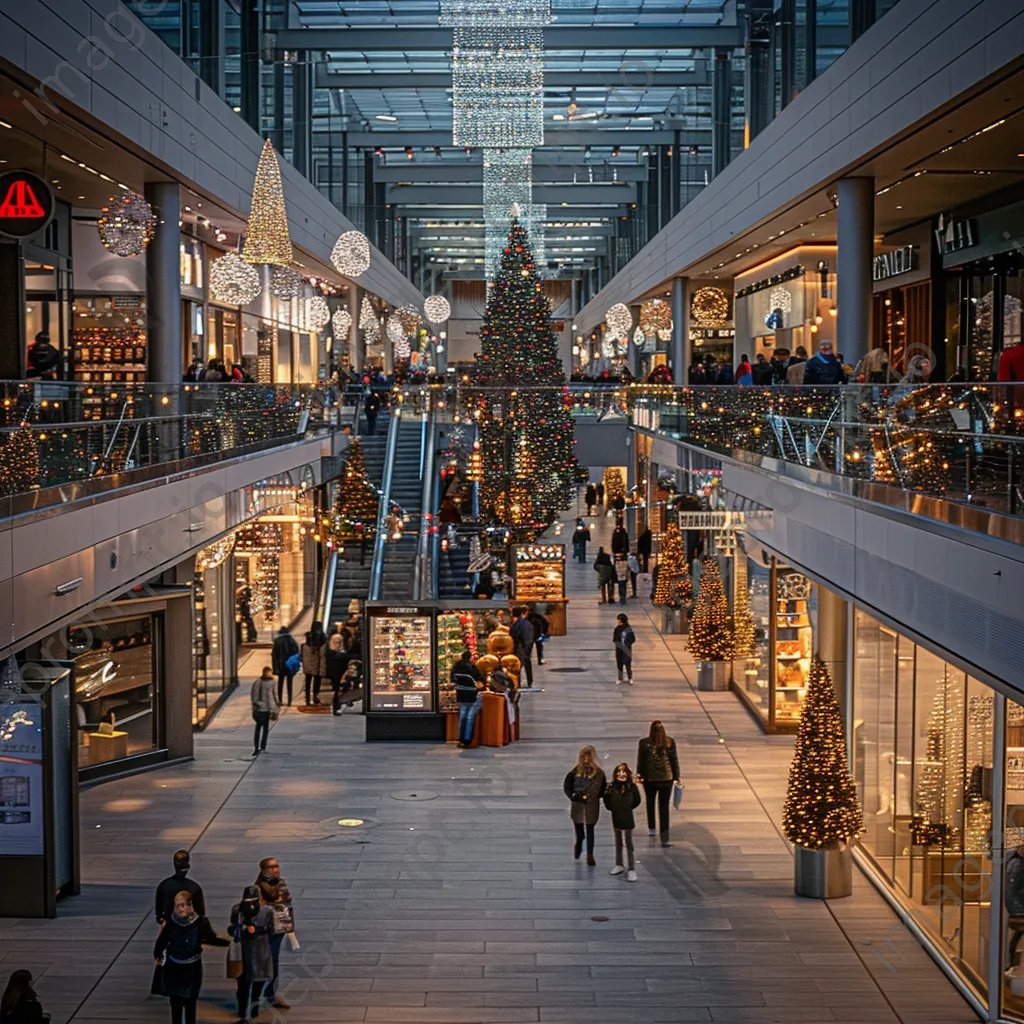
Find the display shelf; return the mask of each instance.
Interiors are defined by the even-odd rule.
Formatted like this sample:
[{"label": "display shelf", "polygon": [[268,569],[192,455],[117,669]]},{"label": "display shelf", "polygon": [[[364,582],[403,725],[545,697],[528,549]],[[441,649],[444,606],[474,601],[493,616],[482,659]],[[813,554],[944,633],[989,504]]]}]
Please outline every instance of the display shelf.
[{"label": "display shelf", "polygon": [[432,640],[430,615],[404,614],[376,614],[371,619],[369,644],[371,665],[369,703],[369,711],[433,711]]},{"label": "display shelf", "polygon": [[514,593],[517,601],[559,601],[565,599],[565,545],[537,544],[515,545],[511,559],[514,575]]},{"label": "display shelf", "polygon": [[458,711],[458,704],[454,685],[451,681],[451,671],[465,649],[469,649],[474,660],[478,657],[478,638],[482,631],[482,623],[476,620],[479,613],[469,610],[452,610],[438,612],[436,631],[439,699],[438,707],[441,712]]},{"label": "display shelf", "polygon": [[809,580],[800,573],[779,568],[776,572],[775,593],[775,652],[774,686],[775,696],[774,715],[776,722],[790,724],[799,722],[811,667],[812,631],[808,608],[808,601],[812,586]]}]

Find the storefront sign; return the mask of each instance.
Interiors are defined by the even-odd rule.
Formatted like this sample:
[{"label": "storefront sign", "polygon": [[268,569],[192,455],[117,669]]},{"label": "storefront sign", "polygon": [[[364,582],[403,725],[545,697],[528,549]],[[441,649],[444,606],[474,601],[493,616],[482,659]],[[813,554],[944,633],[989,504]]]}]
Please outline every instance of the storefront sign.
[{"label": "storefront sign", "polygon": [[54,212],[54,198],[49,185],[36,175],[26,171],[13,171],[0,175],[0,233],[10,238],[24,238],[34,235],[47,225]]},{"label": "storefront sign", "polygon": [[978,244],[978,235],[976,223],[973,219],[958,221],[951,221],[936,230],[936,235],[939,251],[944,255],[974,247]]},{"label": "storefront sign", "polygon": [[909,273],[917,268],[916,250],[913,245],[907,245],[898,249],[876,256],[873,262],[873,277],[874,281],[886,280],[904,274]]}]

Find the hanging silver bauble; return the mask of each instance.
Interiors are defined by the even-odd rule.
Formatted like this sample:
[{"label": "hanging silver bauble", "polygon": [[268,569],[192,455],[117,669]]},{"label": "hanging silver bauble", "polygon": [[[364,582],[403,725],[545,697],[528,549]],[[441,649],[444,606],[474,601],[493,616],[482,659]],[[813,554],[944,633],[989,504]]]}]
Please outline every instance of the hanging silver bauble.
[{"label": "hanging silver bauble", "polygon": [[358,231],[349,231],[339,236],[332,251],[331,258],[334,267],[343,275],[350,278],[359,276],[369,269],[371,258],[370,244],[366,236]]},{"label": "hanging silver bauble", "polygon": [[142,195],[130,191],[110,199],[97,223],[99,233],[102,244],[115,255],[126,258],[141,254],[151,240],[157,221],[150,204]]},{"label": "hanging silver bauble", "polygon": [[431,295],[424,301],[424,311],[426,318],[431,325],[439,325],[444,323],[450,318],[451,312],[450,304],[444,296],[438,295]]},{"label": "hanging silver bauble", "polygon": [[270,279],[271,293],[276,297],[282,299],[291,299],[296,297],[299,293],[301,285],[301,277],[298,272],[289,267],[274,265],[271,270]]},{"label": "hanging silver bauble", "polygon": [[231,252],[213,261],[210,267],[209,283],[211,297],[216,301],[231,305],[247,305],[256,299],[262,290],[259,274],[254,267],[244,261],[235,253]]}]

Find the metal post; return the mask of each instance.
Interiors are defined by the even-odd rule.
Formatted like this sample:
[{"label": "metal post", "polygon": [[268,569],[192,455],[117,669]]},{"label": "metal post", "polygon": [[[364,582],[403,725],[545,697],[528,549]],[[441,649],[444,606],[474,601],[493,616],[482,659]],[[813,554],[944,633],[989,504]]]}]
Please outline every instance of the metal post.
[{"label": "metal post", "polygon": [[685,385],[687,378],[691,345],[689,335],[689,308],[688,279],[681,277],[673,278],[672,303],[673,329],[671,358],[673,378],[675,385]]},{"label": "metal post", "polygon": [[837,304],[838,314],[836,351],[842,353],[845,361],[854,366],[871,349],[872,272],[874,233],[874,179],[869,177],[841,179],[838,189],[837,274]]},{"label": "metal post", "polygon": [[179,251],[180,243],[179,224],[180,208],[179,187],[177,182],[152,182],[146,184],[145,193],[157,216],[157,225],[146,253],[148,364],[148,380],[161,383],[180,383],[184,374],[182,347],[180,267]]},{"label": "metal post", "polygon": [[292,66],[292,163],[296,170],[308,177],[311,169],[310,163],[312,136],[311,111],[311,84],[312,76],[308,51],[303,50],[297,52],[295,61]]},{"label": "metal post", "polygon": [[717,47],[714,51],[712,79],[712,175],[716,178],[725,168],[731,159],[730,142],[731,100],[731,50]]},{"label": "metal post", "polygon": [[359,328],[359,319],[363,290],[354,282],[350,282],[348,288],[348,307],[351,318],[348,341],[350,360],[352,367],[358,371],[364,369],[365,355]]},{"label": "metal post", "polygon": [[342,133],[342,177],[341,200],[341,210],[344,215],[348,217],[349,195],[349,157],[348,132],[346,128]]}]

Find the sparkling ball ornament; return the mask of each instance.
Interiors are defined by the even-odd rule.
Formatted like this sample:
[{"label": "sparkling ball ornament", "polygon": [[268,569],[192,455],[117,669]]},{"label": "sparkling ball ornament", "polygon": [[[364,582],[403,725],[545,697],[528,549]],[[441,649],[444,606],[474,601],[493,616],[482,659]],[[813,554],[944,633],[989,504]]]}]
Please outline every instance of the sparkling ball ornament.
[{"label": "sparkling ball ornament", "polygon": [[335,310],[332,317],[332,329],[335,337],[339,338],[347,336],[350,330],[352,323],[352,317],[347,308],[343,306]]},{"label": "sparkling ball ornament", "polygon": [[700,328],[708,328],[719,327],[728,322],[730,313],[730,303],[728,295],[720,288],[709,286],[698,289],[694,294],[691,303],[691,317],[693,325]]},{"label": "sparkling ball ornament", "polygon": [[151,239],[158,221],[148,201],[140,193],[128,192],[123,195],[112,197],[103,209],[98,225],[101,242],[110,251],[120,257],[131,257],[142,253]]},{"label": "sparkling ball ornament", "polygon": [[613,340],[628,340],[631,331],[633,326],[632,315],[628,307],[621,302],[611,307],[606,314],[606,322],[609,336]]},{"label": "sparkling ball ornament", "polygon": [[785,314],[792,312],[792,295],[786,288],[779,286],[774,289],[770,294],[769,299],[770,306],[774,309],[778,309]]},{"label": "sparkling ball ornament", "polygon": [[370,244],[366,236],[358,231],[349,231],[339,236],[332,250],[331,259],[334,266],[340,273],[347,277],[358,277],[369,269],[371,259]]},{"label": "sparkling ball ornament", "polygon": [[642,328],[638,326],[633,333],[633,343],[638,347],[642,347],[646,341],[646,336]]},{"label": "sparkling ball ornament", "polygon": [[312,329],[318,332],[331,320],[331,313],[328,305],[325,299],[321,296],[317,295],[312,297],[307,300],[307,319],[309,324]]},{"label": "sparkling ball ornament", "polygon": [[422,323],[422,317],[419,311],[413,305],[407,304],[397,308],[396,315],[407,335],[415,334],[418,330]]},{"label": "sparkling ball ornament", "polygon": [[640,325],[646,333],[659,333],[665,331],[671,332],[673,328],[673,321],[669,304],[662,299],[654,299],[642,305],[640,315]]},{"label": "sparkling ball ornament", "polygon": [[258,297],[262,289],[258,272],[234,252],[212,261],[209,278],[211,296],[217,301],[231,305],[247,305]]},{"label": "sparkling ball ornament", "polygon": [[387,320],[386,331],[388,339],[397,346],[403,340],[407,341],[406,330],[397,316],[393,316]]},{"label": "sparkling ball ornament", "polygon": [[359,321],[359,328],[362,330],[379,330],[380,325],[380,321],[368,296],[364,295],[360,308]]},{"label": "sparkling ball ornament", "polygon": [[270,288],[273,295],[281,299],[288,299],[295,298],[299,293],[301,285],[301,278],[298,272],[289,267],[279,266],[274,266],[271,271],[270,280]]},{"label": "sparkling ball ornament", "polygon": [[433,325],[439,325],[445,323],[449,318],[451,314],[451,308],[447,299],[440,295],[432,295],[427,298],[424,303],[424,311],[427,321]]}]

